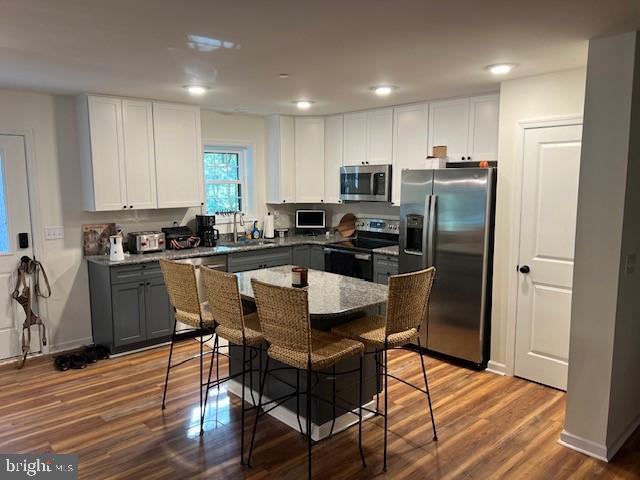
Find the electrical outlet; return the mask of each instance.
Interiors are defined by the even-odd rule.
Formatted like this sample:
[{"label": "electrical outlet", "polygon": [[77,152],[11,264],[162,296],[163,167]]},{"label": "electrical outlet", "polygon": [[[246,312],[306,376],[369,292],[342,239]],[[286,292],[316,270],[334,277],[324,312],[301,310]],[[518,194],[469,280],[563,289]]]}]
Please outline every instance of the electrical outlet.
[{"label": "electrical outlet", "polygon": [[637,257],[635,253],[631,254],[627,254],[625,258],[625,271],[626,275],[631,275],[635,273],[636,269],[637,261]]},{"label": "electrical outlet", "polygon": [[49,226],[44,228],[44,234],[45,240],[53,240],[64,239],[64,228],[62,227],[53,227]]}]

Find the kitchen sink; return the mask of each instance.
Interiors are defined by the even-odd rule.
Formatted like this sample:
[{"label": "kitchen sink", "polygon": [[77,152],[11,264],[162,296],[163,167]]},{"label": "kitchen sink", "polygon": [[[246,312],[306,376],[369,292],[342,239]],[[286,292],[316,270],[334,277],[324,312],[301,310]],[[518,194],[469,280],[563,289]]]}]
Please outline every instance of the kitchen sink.
[{"label": "kitchen sink", "polygon": [[230,242],[218,243],[218,246],[229,247],[255,246],[272,245],[276,243],[276,240],[254,239],[247,240],[239,240],[236,242]]}]

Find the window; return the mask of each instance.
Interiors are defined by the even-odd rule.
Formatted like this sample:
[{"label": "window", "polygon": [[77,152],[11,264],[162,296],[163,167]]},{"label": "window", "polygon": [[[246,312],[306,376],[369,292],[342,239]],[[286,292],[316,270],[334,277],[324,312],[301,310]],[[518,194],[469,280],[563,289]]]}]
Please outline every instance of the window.
[{"label": "window", "polygon": [[204,153],[205,191],[205,206],[207,214],[215,214],[227,211],[244,211],[246,202],[246,193],[244,171],[246,154],[246,150],[242,148],[216,148],[206,147]]}]

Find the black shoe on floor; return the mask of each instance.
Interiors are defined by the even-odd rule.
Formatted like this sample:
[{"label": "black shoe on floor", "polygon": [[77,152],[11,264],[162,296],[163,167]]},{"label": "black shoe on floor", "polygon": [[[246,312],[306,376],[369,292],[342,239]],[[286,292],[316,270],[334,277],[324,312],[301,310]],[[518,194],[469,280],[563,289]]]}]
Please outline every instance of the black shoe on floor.
[{"label": "black shoe on floor", "polygon": [[66,371],[70,368],[71,364],[70,356],[66,355],[59,355],[54,358],[54,367],[60,371]]}]

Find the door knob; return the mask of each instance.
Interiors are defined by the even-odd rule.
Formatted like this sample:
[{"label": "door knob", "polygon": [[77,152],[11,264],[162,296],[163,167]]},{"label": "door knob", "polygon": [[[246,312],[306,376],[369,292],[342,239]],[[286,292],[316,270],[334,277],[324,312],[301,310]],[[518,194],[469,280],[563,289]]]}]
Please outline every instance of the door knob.
[{"label": "door knob", "polygon": [[526,265],[524,265],[519,268],[520,273],[527,274],[530,272],[530,267]]}]

